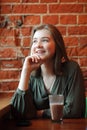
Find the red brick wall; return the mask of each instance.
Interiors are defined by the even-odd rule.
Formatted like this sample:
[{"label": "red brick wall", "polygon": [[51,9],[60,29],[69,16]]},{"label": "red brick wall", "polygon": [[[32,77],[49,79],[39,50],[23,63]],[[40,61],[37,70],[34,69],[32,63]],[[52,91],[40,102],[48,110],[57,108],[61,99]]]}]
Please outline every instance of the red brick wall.
[{"label": "red brick wall", "polygon": [[0,59],[0,91],[12,92],[13,91],[17,88],[18,83],[22,66],[22,62],[25,56],[27,56],[29,52],[30,44],[30,38],[31,30],[33,26],[38,25],[42,23],[50,23],[55,25],[58,27],[64,38],[65,43],[67,51],[69,58],[74,60],[78,62],[82,70],[84,77],[85,88],[87,88],[87,0],[1,0],[0,7]]}]

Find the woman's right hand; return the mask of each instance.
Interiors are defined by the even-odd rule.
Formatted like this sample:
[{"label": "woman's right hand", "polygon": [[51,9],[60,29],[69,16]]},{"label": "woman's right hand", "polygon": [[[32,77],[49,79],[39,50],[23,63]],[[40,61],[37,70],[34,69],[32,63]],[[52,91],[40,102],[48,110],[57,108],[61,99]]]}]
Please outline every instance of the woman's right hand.
[{"label": "woman's right hand", "polygon": [[40,57],[41,56],[35,55],[30,55],[32,56],[27,56],[25,59],[23,66],[23,69],[22,69],[20,81],[18,87],[19,89],[24,91],[28,89],[29,86],[28,85],[29,78],[32,71],[37,69],[42,63],[42,61]]},{"label": "woman's right hand", "polygon": [[27,56],[25,59],[24,63],[23,68],[26,68],[30,73],[34,70],[36,70],[39,66],[40,68],[40,66],[42,63],[43,62],[41,58],[39,57],[41,56],[35,55],[30,55],[32,56]]}]

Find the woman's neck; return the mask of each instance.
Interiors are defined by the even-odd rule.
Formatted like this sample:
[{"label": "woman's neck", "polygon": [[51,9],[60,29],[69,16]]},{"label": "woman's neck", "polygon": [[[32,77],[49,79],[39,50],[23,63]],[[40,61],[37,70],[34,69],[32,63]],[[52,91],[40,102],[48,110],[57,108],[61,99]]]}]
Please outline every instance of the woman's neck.
[{"label": "woman's neck", "polygon": [[54,70],[54,63],[52,62],[47,62],[49,63],[45,62],[47,63],[41,65],[41,73],[43,77],[46,77],[55,75]]}]

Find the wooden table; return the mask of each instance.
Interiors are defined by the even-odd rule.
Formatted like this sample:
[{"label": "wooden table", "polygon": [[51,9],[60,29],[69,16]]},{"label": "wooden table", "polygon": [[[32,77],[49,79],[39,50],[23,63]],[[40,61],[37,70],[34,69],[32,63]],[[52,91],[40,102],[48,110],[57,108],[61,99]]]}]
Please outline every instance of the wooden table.
[{"label": "wooden table", "polygon": [[[0,121],[0,130],[87,130],[87,119],[64,119],[62,124],[54,123],[49,119],[40,119],[30,120],[30,125],[25,127],[23,126],[21,127],[17,126],[17,121],[13,120],[14,119],[9,119],[5,120],[1,118]],[[12,96],[12,95],[9,96],[5,94],[5,96],[1,95],[0,96],[0,117],[6,113],[10,110],[10,100]]]},{"label": "wooden table", "polygon": [[31,120],[30,123],[31,123],[30,126],[22,127],[24,126],[20,127],[16,125],[16,121],[12,120],[3,121],[2,126],[0,126],[0,129],[3,130],[7,129],[10,130],[87,130],[87,119],[64,119],[63,123],[62,124],[54,123],[49,119],[38,119],[34,120]]},{"label": "wooden table", "polygon": [[11,105],[10,106],[10,101],[12,97],[13,93],[12,94],[4,93],[0,93],[0,118],[7,113],[10,109]]}]

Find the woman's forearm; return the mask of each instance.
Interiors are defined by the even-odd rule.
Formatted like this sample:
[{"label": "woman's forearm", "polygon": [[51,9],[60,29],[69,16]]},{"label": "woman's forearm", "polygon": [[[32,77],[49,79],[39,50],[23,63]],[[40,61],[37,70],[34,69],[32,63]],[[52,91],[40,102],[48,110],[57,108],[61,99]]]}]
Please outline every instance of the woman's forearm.
[{"label": "woman's forearm", "polygon": [[18,87],[20,90],[26,91],[28,88],[28,84],[30,76],[30,66],[29,68],[27,57],[24,62],[22,70],[20,79]]},{"label": "woman's forearm", "polygon": [[21,74],[21,75],[18,87],[20,90],[24,90],[24,91],[28,89],[28,84],[30,76],[30,71],[29,73],[28,69],[23,67]]}]

